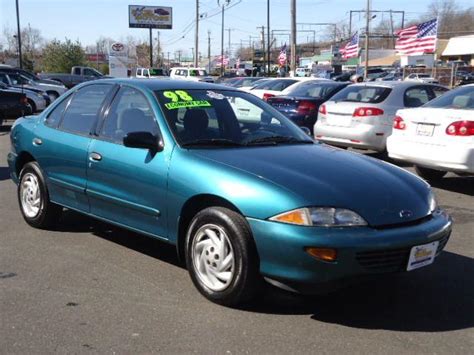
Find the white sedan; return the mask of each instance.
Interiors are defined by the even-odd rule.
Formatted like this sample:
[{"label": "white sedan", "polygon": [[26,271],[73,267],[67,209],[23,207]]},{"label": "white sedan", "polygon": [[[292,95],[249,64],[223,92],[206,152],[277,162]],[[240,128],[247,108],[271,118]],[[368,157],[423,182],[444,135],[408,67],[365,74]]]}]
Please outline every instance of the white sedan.
[{"label": "white sedan", "polygon": [[405,161],[415,164],[416,170],[419,175],[428,180],[440,179],[449,171],[461,174],[474,174],[474,84],[460,87],[445,94],[419,108],[399,110],[394,120],[393,132],[387,141],[387,148],[389,156],[394,159]]},{"label": "white sedan", "polygon": [[313,78],[299,77],[292,78],[276,78],[265,82],[256,86],[250,90],[248,92],[266,101],[270,97],[281,95],[283,91],[291,86],[296,84],[302,81],[311,79]]}]

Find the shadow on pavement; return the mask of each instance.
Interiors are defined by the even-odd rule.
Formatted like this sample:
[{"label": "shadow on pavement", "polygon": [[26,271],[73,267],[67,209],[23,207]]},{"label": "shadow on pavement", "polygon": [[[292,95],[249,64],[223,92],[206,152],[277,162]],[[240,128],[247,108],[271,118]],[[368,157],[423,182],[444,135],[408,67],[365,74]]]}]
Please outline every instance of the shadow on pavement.
[{"label": "shadow on pavement", "polygon": [[402,331],[438,332],[470,328],[474,326],[474,284],[471,279],[474,272],[474,259],[445,251],[438,258],[435,264],[424,269],[404,274],[382,276],[383,279],[356,285],[327,295],[306,297],[287,293],[277,290],[270,291],[259,301],[245,309],[252,312],[282,314],[310,314],[312,319],[323,322],[364,329],[380,329]]},{"label": "shadow on pavement", "polygon": [[6,180],[10,179],[10,176],[8,167],[0,167],[0,181]]},{"label": "shadow on pavement", "polygon": [[6,125],[2,125],[1,127],[0,125],[0,136],[7,135],[9,134],[11,129],[11,125],[5,126]]},{"label": "shadow on pavement", "polygon": [[438,181],[430,181],[430,184],[434,187],[445,190],[458,193],[464,194],[470,196],[474,196],[474,177],[458,177],[448,177],[441,179]]},{"label": "shadow on pavement", "polygon": [[85,233],[93,233],[94,235],[133,250],[176,266],[185,268],[177,256],[176,247],[163,241],[124,229],[95,219],[70,210],[65,210],[60,222],[56,225],[55,231]]},{"label": "shadow on pavement", "polygon": [[[375,280],[355,285],[326,295],[312,296],[304,296],[285,292],[268,285],[258,299],[252,303],[240,308],[244,311],[269,314],[294,315],[309,315],[317,321],[364,329],[379,329],[405,331],[438,332],[470,328],[474,326],[474,284],[472,278],[474,274],[474,259],[446,251],[439,256],[434,264],[425,268],[407,273],[387,275]],[[57,230],[72,232],[89,232],[99,237],[176,266],[184,268],[177,256],[175,247],[164,242],[119,228],[70,211],[66,211]]]}]

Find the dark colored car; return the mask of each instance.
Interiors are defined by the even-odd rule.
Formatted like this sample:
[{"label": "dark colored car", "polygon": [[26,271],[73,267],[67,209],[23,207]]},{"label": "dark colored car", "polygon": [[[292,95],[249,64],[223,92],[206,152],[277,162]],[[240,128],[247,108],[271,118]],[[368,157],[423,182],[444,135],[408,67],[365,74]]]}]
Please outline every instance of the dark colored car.
[{"label": "dark colored car", "polygon": [[26,114],[31,114],[31,108],[28,104],[28,102],[25,94],[23,93],[12,92],[7,90],[0,90],[0,126],[4,125],[3,124],[4,120],[9,119],[15,119],[22,116]]},{"label": "dark colored car", "polygon": [[348,81],[350,80],[351,76],[355,74],[355,71],[348,71],[340,74],[334,75],[331,79],[335,81],[343,82]]},{"label": "dark colored car", "polygon": [[312,133],[314,125],[317,119],[319,106],[330,98],[336,93],[350,84],[350,82],[339,82],[315,80],[303,82],[295,87],[284,96],[269,97],[267,102],[293,121],[300,126],[307,127]]}]

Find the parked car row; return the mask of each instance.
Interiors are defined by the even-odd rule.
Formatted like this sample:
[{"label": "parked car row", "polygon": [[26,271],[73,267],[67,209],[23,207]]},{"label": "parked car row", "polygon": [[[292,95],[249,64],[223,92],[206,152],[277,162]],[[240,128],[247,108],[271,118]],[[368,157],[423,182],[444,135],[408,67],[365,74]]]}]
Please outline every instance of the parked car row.
[{"label": "parked car row", "polygon": [[[443,177],[449,170],[461,174],[474,174],[474,84],[469,84],[451,91],[442,85],[425,82],[425,76],[417,76],[404,81],[377,81],[353,84],[349,82],[337,82],[330,80],[273,79],[266,79],[265,85],[255,87],[245,90],[263,99],[299,126],[306,127],[317,140],[342,148],[368,149],[387,154],[392,158],[416,164],[418,174],[428,180]],[[283,80],[294,80],[283,91],[266,91],[261,88],[269,88]]]},{"label": "parked car row", "polygon": [[28,103],[27,96],[23,93],[9,90],[0,84],[0,127],[2,126],[5,120],[13,119],[13,120],[24,115],[27,115],[32,113],[31,107]]}]

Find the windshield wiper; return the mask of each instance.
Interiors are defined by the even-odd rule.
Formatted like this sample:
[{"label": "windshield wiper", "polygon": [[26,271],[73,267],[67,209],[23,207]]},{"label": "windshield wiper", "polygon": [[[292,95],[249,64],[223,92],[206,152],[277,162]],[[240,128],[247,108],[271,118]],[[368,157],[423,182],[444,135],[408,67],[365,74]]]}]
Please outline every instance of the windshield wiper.
[{"label": "windshield wiper", "polygon": [[246,145],[256,145],[263,144],[261,145],[267,144],[271,144],[276,145],[280,143],[293,144],[313,144],[315,143],[311,140],[304,140],[293,137],[285,136],[278,136],[274,135],[276,136],[270,136],[253,139],[246,143]]},{"label": "windshield wiper", "polygon": [[210,139],[200,139],[194,140],[187,142],[181,144],[182,147],[197,146],[242,146],[242,144],[238,142],[229,139],[217,138],[214,138]]}]

